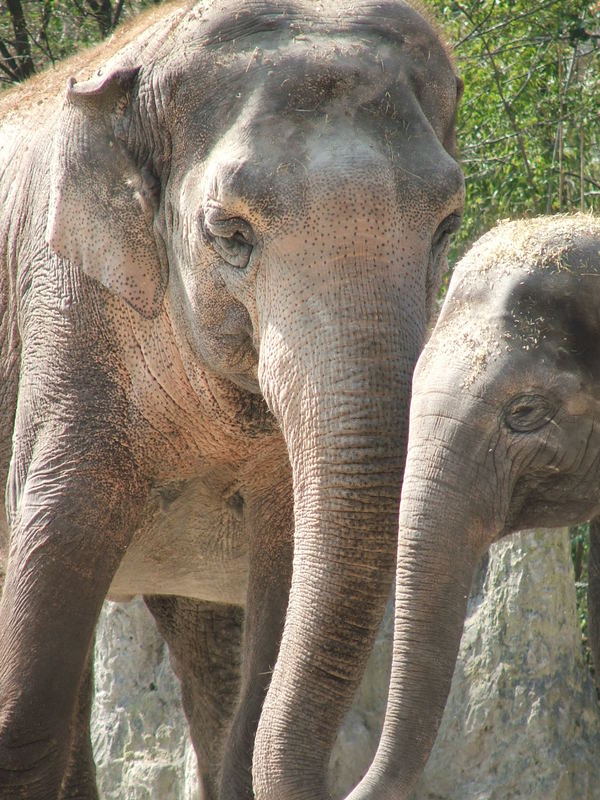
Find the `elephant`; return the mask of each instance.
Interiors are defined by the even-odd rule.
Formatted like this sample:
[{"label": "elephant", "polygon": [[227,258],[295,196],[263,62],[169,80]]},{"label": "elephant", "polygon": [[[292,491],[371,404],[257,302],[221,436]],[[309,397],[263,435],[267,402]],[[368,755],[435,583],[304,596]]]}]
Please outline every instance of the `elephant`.
[{"label": "elephant", "polygon": [[[143,596],[165,640],[179,681],[205,799],[326,800],[326,765],[340,721],[357,686],[393,584],[399,499],[407,436],[409,384],[464,202],[464,180],[456,156],[455,113],[463,87],[436,26],[403,0],[325,2],[214,0],[155,9],[109,41],[0,98],[1,423],[0,470],[6,487],[1,550],[5,570],[0,612],[0,800],[97,799],[89,729],[93,632],[104,599]],[[399,769],[384,758],[378,764],[383,773]]]},{"label": "elephant", "polygon": [[[400,506],[393,652],[390,691],[380,748],[410,762],[412,771],[402,764],[403,791],[381,791],[380,797],[406,798],[423,768],[435,739],[449,691],[465,617],[467,599],[478,561],[492,543],[516,531],[532,527],[555,528],[591,520],[600,512],[600,358],[600,220],[582,213],[503,222],[479,239],[456,265],[440,315],[415,368],[410,411],[408,450]],[[595,664],[600,664],[600,533],[596,522],[592,526],[589,577],[590,637]]]}]

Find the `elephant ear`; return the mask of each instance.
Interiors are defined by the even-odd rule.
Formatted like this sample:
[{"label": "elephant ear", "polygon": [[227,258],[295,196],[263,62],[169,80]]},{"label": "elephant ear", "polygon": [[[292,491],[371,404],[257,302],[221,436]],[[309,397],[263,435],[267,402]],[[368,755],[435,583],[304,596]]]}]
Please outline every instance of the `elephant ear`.
[{"label": "elephant ear", "polygon": [[130,91],[138,69],[117,69],[105,76],[81,83],[69,78],[62,124],[56,134],[52,159],[50,204],[47,231],[47,241],[55,254],[66,258],[121,297],[146,318],[153,318],[160,312],[167,281],[167,268],[162,266],[153,229],[154,218],[158,205],[159,183],[149,171],[138,166],[116,133],[120,125],[122,130],[129,107]]}]

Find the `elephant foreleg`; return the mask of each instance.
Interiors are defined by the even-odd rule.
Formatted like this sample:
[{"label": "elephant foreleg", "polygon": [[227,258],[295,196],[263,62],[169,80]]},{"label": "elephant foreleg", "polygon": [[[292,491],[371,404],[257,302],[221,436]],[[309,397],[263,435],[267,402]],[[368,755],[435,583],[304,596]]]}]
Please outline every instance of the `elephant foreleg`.
[{"label": "elephant foreleg", "polygon": [[250,535],[250,567],[242,652],[242,680],[240,698],[224,754],[219,797],[223,800],[250,800],[254,797],[252,785],[252,762],[255,736],[265,697],[270,684],[272,671],[277,658],[287,609],[293,562],[293,507],[291,495],[286,486],[261,502],[247,505],[247,519]]},{"label": "elephant foreleg", "polygon": [[158,629],[168,644],[173,668],[181,683],[182,700],[198,762],[198,769],[204,800],[216,800],[218,775],[224,738],[231,721],[239,690],[241,633],[243,617],[242,609],[234,606],[199,601],[189,598],[173,596],[146,596],[145,601],[157,624]]},{"label": "elephant foreleg", "polygon": [[[21,485],[13,474],[13,506],[10,554],[0,609],[0,800],[57,800],[69,765],[72,741],[79,754],[87,748],[79,729],[87,714],[85,665],[102,602],[137,523],[138,495],[131,490],[136,484],[132,473],[121,475],[115,463],[78,461],[78,470],[55,446],[46,451],[39,447]],[[65,788],[74,789],[79,767],[74,762],[72,775],[66,778]],[[126,485],[130,502],[123,504],[113,501]],[[82,686],[82,706],[78,708],[78,689]],[[69,457],[80,451],[69,447]],[[88,781],[93,779],[88,765]]]},{"label": "elephant foreleg", "polygon": [[86,663],[80,685],[75,712],[73,717],[71,737],[71,748],[68,765],[65,774],[60,795],[60,800],[98,800],[98,794],[96,784],[96,772],[90,736],[90,724],[94,685],[93,674],[93,657],[94,649],[92,641],[87,657]]}]

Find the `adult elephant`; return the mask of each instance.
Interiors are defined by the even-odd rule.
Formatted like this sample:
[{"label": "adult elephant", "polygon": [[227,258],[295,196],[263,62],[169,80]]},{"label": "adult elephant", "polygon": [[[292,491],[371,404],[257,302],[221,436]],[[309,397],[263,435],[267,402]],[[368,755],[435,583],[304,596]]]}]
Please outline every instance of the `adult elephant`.
[{"label": "adult elephant", "polygon": [[[322,4],[219,1],[157,14],[90,55],[3,97],[0,108],[1,284],[1,465],[11,537],[0,614],[0,799],[96,798],[89,738],[90,649],[103,598],[143,593],[172,651],[207,798],[326,798],[325,769],[337,728],[362,672],[392,582],[410,377],[445,261],[446,241],[459,222],[464,184],[454,156],[454,116],[460,84],[433,26],[404,2]],[[70,77],[59,101],[51,96],[76,66],[92,78],[81,83]],[[240,689],[237,678],[240,607],[245,607]],[[221,760],[219,742],[229,729]]]},{"label": "adult elephant", "polygon": [[[523,528],[563,526],[587,520],[600,512],[600,223],[589,215],[551,217],[502,224],[479,240],[456,267],[439,320],[414,372],[407,462],[401,499],[394,651],[390,695],[381,746],[384,755],[399,765],[404,792],[373,768],[365,782],[372,794],[358,792],[351,797],[405,798],[424,765],[436,735],[453,674],[472,576],[482,553],[497,539]],[[590,608],[597,620],[591,634],[595,664],[600,665],[600,639],[597,622],[600,609],[600,537],[595,527],[590,558]]]}]

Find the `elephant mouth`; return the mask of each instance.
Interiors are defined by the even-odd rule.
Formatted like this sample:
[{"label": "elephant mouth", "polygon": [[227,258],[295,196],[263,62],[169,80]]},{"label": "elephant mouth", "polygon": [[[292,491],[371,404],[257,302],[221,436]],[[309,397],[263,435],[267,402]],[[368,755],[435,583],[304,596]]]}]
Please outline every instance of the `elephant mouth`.
[{"label": "elephant mouth", "polygon": [[219,407],[230,416],[243,435],[250,437],[280,434],[280,426],[270,409],[258,385],[245,373],[229,374],[225,378],[213,374],[208,382],[210,389],[214,396]]},{"label": "elephant mouth", "polygon": [[261,436],[280,432],[280,427],[275,417],[270,410],[262,394],[248,391],[247,389],[240,398],[239,412],[236,418],[240,425],[242,432],[248,436]]},{"label": "elephant mouth", "polygon": [[258,369],[259,357],[250,334],[226,336],[227,364],[226,374],[229,380],[241,389],[255,395],[261,395],[261,390],[258,378]]},{"label": "elephant mouth", "polygon": [[231,381],[239,388],[253,395],[262,395],[257,376],[242,372],[240,373],[233,373],[228,376]]}]

